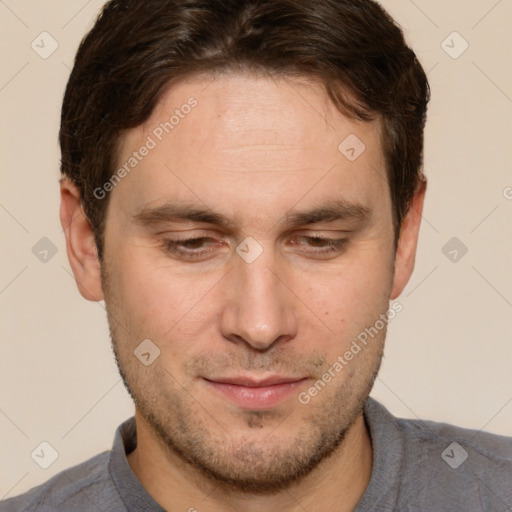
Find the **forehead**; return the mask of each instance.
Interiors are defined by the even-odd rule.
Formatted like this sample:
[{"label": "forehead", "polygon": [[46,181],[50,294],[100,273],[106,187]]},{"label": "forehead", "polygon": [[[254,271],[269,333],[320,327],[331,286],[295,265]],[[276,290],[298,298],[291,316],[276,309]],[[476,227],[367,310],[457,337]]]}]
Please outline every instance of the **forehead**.
[{"label": "forehead", "polygon": [[123,201],[136,207],[171,199],[191,201],[195,199],[213,206],[222,204],[226,212],[246,206],[248,198],[261,205],[289,206],[299,200],[318,202],[319,198],[333,199],[337,198],[367,202],[388,190],[378,121],[367,123],[357,122],[341,114],[332,103],[320,83],[304,79],[285,77],[276,78],[229,73],[220,76],[198,75],[174,84],[165,91],[149,119],[141,125],[125,133],[120,143],[118,154],[118,168],[127,163],[134,151],[145,146],[152,146],[116,188],[111,200]]},{"label": "forehead", "polygon": [[[292,148],[310,149],[313,143],[316,149],[320,144],[336,143],[339,138],[351,130],[357,130],[363,138],[374,132],[378,135],[380,127],[378,122],[370,123],[358,123],[341,114],[330,100],[322,82],[305,77],[273,76],[244,73],[226,72],[214,75],[208,74],[194,75],[179,81],[165,90],[149,119],[131,133],[135,138],[152,133],[159,123],[170,119],[170,114],[183,107],[193,98],[198,102],[186,124],[195,131],[194,136],[189,142],[208,148],[218,144],[217,149],[229,149],[230,139],[235,141],[237,146],[256,146],[260,142],[282,146],[286,143]],[[178,139],[181,130],[177,130],[182,118],[173,128],[172,133]],[[204,128],[218,128],[214,131],[209,131]]]}]

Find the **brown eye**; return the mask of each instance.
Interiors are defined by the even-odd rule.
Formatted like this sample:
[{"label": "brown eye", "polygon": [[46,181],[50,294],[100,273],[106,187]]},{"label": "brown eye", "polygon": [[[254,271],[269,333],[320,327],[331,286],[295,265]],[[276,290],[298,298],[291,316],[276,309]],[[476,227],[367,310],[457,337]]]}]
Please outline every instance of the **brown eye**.
[{"label": "brown eye", "polygon": [[212,252],[211,246],[217,245],[214,239],[207,237],[195,237],[197,238],[171,239],[164,239],[164,248],[166,252],[177,256],[192,259],[202,257],[211,252]]},{"label": "brown eye", "polygon": [[[342,251],[348,242],[348,239],[336,239],[324,237],[299,235],[295,237],[295,239],[291,241],[292,245],[297,246],[306,245],[306,251],[313,254],[322,255],[333,255]],[[294,241],[299,239],[299,242]],[[305,244],[301,243],[305,241]]]}]

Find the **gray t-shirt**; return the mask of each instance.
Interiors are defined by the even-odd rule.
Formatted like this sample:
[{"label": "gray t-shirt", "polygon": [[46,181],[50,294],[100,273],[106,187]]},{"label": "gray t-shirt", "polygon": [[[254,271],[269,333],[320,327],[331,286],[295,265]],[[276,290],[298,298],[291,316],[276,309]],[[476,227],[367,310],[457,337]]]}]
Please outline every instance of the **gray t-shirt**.
[{"label": "gray t-shirt", "polygon": [[[512,437],[506,437],[429,421],[398,419],[374,399],[368,398],[364,410],[364,416],[370,432],[373,448],[373,465],[370,483],[354,512],[420,511],[445,512],[512,512]],[[126,456],[136,447],[136,430],[133,416],[120,425],[116,432],[112,449],[59,473],[46,482],[19,496],[0,502],[0,512],[45,512],[62,511],[83,512],[160,512],[164,510],[151,498],[130,468]]]}]

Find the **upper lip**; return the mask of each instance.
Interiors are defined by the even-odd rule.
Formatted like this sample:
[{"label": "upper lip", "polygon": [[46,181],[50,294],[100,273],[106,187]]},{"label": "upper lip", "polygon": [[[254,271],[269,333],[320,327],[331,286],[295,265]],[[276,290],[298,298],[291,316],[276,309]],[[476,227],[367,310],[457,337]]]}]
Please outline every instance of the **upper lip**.
[{"label": "upper lip", "polygon": [[274,375],[259,379],[252,377],[243,376],[211,378],[205,378],[205,380],[218,383],[229,384],[247,387],[263,387],[300,381],[305,379],[307,377],[301,376],[285,376]]}]

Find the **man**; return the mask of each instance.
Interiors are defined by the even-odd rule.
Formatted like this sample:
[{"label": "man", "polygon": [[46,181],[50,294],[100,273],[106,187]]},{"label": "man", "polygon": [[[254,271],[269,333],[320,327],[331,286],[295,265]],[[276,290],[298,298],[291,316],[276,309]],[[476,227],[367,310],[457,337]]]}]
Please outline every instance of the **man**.
[{"label": "man", "polygon": [[512,440],[503,437],[438,423],[395,419],[381,404],[368,397],[381,363],[387,324],[400,308],[396,300],[412,274],[426,183],[422,174],[423,132],[429,90],[425,74],[393,20],[371,0],[188,0],[110,1],[79,49],[64,99],[60,137],[62,154],[61,213],[69,260],[81,294],[90,301],[105,300],[116,362],[137,409],[116,433],[113,449],[63,472],[25,494],[1,503],[0,510],[203,511],[271,511],[512,510]]}]

